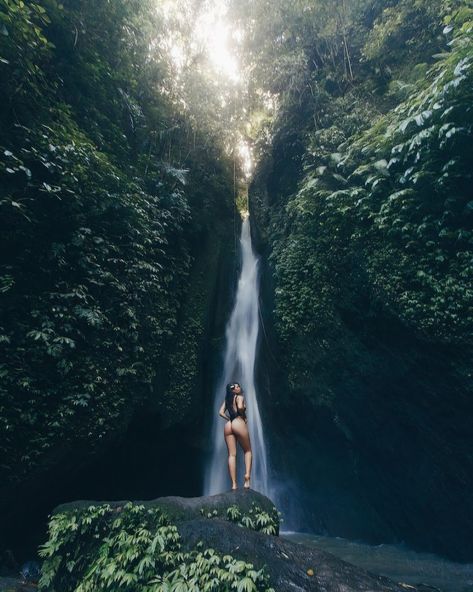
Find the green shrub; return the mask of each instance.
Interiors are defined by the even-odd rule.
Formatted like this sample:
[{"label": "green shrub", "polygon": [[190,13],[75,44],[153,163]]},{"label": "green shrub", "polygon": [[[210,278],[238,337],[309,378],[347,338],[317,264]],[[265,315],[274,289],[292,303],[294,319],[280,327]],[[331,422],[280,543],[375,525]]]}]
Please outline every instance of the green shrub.
[{"label": "green shrub", "polygon": [[246,513],[242,512],[238,506],[236,505],[229,506],[226,511],[226,518],[231,521],[247,528],[265,533],[265,534],[274,535],[278,534],[279,529],[279,525],[282,520],[280,517],[281,513],[277,511],[275,507],[269,513],[263,510],[256,502],[252,502],[250,510]]},{"label": "green shrub", "polygon": [[186,552],[181,551],[180,539],[176,526],[171,524],[166,514],[158,508],[147,509],[143,506],[129,502],[122,507],[112,507],[108,504],[55,514],[50,520],[48,541],[40,547],[40,556],[44,558],[39,588],[43,592],[104,592],[109,590],[119,592],[222,592],[226,591],[249,592],[273,592],[265,568],[256,571],[252,564],[237,560],[229,555],[221,555],[213,549],[202,549],[203,543],[199,543],[196,549]]}]

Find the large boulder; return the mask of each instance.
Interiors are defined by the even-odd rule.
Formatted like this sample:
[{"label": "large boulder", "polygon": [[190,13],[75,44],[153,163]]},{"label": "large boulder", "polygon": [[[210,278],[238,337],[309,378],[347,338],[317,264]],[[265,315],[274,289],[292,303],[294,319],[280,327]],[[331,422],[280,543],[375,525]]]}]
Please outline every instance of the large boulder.
[{"label": "large boulder", "polygon": [[[281,538],[277,534],[279,530],[279,513],[270,499],[255,491],[241,489],[210,496],[187,498],[172,496],[137,502],[120,501],[102,502],[82,500],[60,505],[53,510],[50,521],[57,520],[69,541],[69,547],[58,545],[57,532],[55,540],[48,543],[50,549],[54,546],[55,552],[49,554],[46,572],[54,565],[53,588],[62,583],[62,591],[69,575],[58,577],[57,566],[66,550],[69,557],[80,556],[81,570],[95,571],[99,546],[103,557],[103,548],[111,539],[111,528],[117,530],[116,520],[131,510],[137,521],[136,533],[130,533],[130,521],[122,532],[115,532],[121,541],[131,535],[143,536],[144,529],[151,530],[150,536],[160,536],[153,529],[153,519],[149,518],[156,510],[161,516],[159,524],[165,529],[174,524],[177,528],[178,547],[169,547],[169,553],[175,553],[177,548],[183,563],[196,560],[192,553],[204,549],[211,552],[221,573],[234,573],[235,560],[241,564],[236,571],[262,570],[269,575],[271,589],[261,583],[253,590],[339,592],[368,591],[372,592],[407,591],[418,592],[428,590],[424,585],[418,587],[396,582],[352,565],[326,552]],[[108,521],[103,531],[107,535],[97,534],[96,525],[92,525],[89,532],[86,525],[91,524],[90,513],[101,506],[106,506],[106,512],[100,516],[101,525]],[[130,566],[122,564],[112,552],[108,557],[117,567],[117,561],[129,576]],[[127,590],[139,592],[141,583],[139,579]],[[76,532],[76,539],[71,539],[68,519]],[[226,583],[219,589],[230,589],[230,584]],[[183,573],[188,574],[187,567],[182,565]],[[207,561],[202,557],[195,563]],[[80,582],[81,576],[74,575]]]},{"label": "large boulder", "polygon": [[428,589],[395,582],[388,578],[362,569],[342,560],[331,554],[306,545],[242,528],[220,518],[210,519],[198,518],[178,524],[178,529],[183,542],[183,548],[187,550],[192,548],[200,541],[222,553],[229,554],[240,559],[252,562],[257,569],[261,569],[265,564],[270,575],[272,588],[277,591],[284,592],[340,592],[371,591],[369,592],[408,591],[414,592]]},{"label": "large boulder", "polygon": [[[243,514],[249,512],[253,504],[270,514],[278,512],[271,500],[257,491],[240,489],[210,496],[192,497],[169,496],[157,498],[153,500],[134,500],[134,504],[143,505],[146,509],[153,508],[159,508],[166,512],[171,522],[189,521],[204,516],[206,519],[225,516],[228,509],[236,504]],[[115,509],[120,509],[128,502],[127,500],[102,502],[86,500],[80,500],[72,502],[65,503],[54,508],[52,515],[78,509],[87,508],[93,505],[108,504]],[[278,527],[276,533],[280,532]]]}]

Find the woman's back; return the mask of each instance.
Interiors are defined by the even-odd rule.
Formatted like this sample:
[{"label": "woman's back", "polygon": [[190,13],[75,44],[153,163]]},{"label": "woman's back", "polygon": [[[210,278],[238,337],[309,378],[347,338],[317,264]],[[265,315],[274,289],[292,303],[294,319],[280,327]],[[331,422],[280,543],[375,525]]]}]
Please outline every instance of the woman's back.
[{"label": "woman's back", "polygon": [[[231,422],[232,420],[238,417],[245,419],[245,414],[244,410],[238,409],[237,400],[237,394],[231,393],[226,396],[226,408],[229,413]],[[243,398],[240,394],[240,396],[243,401]]]}]

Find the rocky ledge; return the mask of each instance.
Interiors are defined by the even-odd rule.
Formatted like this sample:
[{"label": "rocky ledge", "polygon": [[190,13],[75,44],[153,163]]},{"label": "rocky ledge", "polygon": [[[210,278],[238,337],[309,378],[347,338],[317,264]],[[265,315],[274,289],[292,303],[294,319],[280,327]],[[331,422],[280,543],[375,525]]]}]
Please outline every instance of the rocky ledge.
[{"label": "rocky ledge", "polygon": [[[39,587],[42,591],[72,592],[81,583],[81,590],[97,592],[108,590],[134,592],[162,592],[170,590],[182,592],[222,592],[226,590],[272,592],[307,591],[328,592],[383,591],[422,592],[435,589],[424,585],[414,586],[391,580],[350,564],[329,553],[279,537],[279,513],[270,499],[255,491],[235,490],[212,496],[192,498],[166,497],[145,501],[78,501],[57,506],[50,516],[49,539],[39,550],[44,559]],[[10,581],[8,590],[21,590]]]}]

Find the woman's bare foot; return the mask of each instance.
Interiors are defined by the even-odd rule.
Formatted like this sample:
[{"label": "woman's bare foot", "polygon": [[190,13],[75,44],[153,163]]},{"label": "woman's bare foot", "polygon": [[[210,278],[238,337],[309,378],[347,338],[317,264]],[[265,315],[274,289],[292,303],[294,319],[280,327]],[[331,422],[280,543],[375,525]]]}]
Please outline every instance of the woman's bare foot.
[{"label": "woman's bare foot", "polygon": [[232,485],[232,488],[230,489],[235,490],[238,488],[237,484]]},{"label": "woman's bare foot", "polygon": [[250,489],[250,485],[249,480],[250,482],[250,476],[249,474],[245,474],[244,479],[245,477],[244,488],[246,489]]}]

